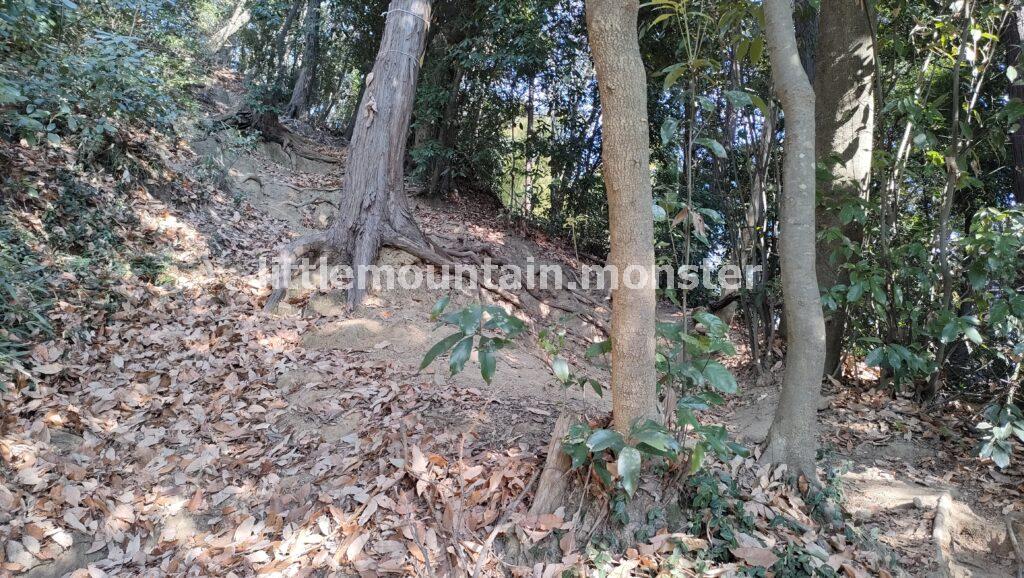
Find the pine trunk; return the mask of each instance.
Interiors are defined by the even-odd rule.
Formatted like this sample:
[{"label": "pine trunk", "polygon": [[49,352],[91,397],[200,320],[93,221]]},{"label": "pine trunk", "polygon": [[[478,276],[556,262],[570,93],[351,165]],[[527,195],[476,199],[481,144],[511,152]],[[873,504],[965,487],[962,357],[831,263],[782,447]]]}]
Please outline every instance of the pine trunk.
[{"label": "pine trunk", "polygon": [[[413,109],[417,80],[431,13],[431,0],[391,0],[381,44],[372,72],[365,81],[365,90],[356,115],[338,215],[327,234],[326,243],[339,252],[356,271],[373,263],[382,244],[386,243],[415,252],[431,249],[431,245],[417,225],[410,210],[404,188],[403,168],[407,137]],[[366,291],[366,278],[357,274],[354,286],[349,292],[348,301],[351,306],[359,305]]]},{"label": "pine trunk", "polygon": [[[818,73],[814,88],[817,132],[816,151],[818,160],[830,168],[831,180],[820,184],[821,196],[818,217],[818,230],[837,228],[856,244],[863,238],[860,224],[853,222],[844,225],[839,217],[843,204],[867,198],[870,186],[875,104],[875,58],[870,22],[865,7],[857,0],[822,0],[816,61]],[[850,275],[843,266],[847,260],[842,255],[833,255],[843,244],[839,241],[823,241],[817,248],[817,276],[821,290],[827,290],[838,284],[848,285]],[[826,346],[825,373],[832,374],[837,370],[840,361],[847,314],[845,307],[841,307],[826,322]]]},{"label": "pine trunk", "polygon": [[621,433],[627,433],[636,421],[645,418],[657,419],[658,411],[655,384],[655,298],[653,219],[645,71],[639,50],[637,30],[638,1],[590,0],[586,2],[587,29],[596,71],[603,116],[602,168],[608,197],[610,234],[610,264],[616,271],[617,288],[612,289],[611,356],[611,385],[613,400],[613,427]]},{"label": "pine trunk", "polygon": [[816,415],[824,364],[825,330],[815,270],[815,160],[814,93],[800,62],[794,31],[792,0],[766,0],[764,6],[767,36],[774,88],[783,107],[785,126],[783,173],[783,189],[780,202],[780,228],[779,253],[787,339],[786,365],[780,398],[769,433],[764,458],[770,462],[788,464],[792,472],[816,481],[815,458],[817,444]]}]

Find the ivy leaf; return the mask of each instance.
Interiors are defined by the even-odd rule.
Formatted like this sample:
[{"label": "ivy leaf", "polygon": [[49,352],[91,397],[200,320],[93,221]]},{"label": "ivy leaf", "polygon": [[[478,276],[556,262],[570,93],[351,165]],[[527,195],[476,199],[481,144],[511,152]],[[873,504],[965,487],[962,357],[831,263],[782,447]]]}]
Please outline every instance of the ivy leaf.
[{"label": "ivy leaf", "polygon": [[718,362],[713,360],[707,362],[707,364],[703,369],[702,373],[704,377],[712,387],[724,393],[735,393],[737,390],[737,383],[734,377],[725,366]]},{"label": "ivy leaf", "polygon": [[473,335],[463,338],[453,349],[449,361],[449,367],[452,375],[456,375],[463,370],[466,363],[469,359],[472,351],[473,339]]},{"label": "ivy leaf", "polygon": [[435,344],[425,355],[419,367],[420,371],[428,366],[440,355],[452,347],[452,346],[466,335],[460,331],[448,336]]},{"label": "ivy leaf", "polygon": [[634,494],[638,485],[642,457],[639,451],[633,447],[625,446],[620,452],[617,461],[617,467],[623,488],[631,498]]}]

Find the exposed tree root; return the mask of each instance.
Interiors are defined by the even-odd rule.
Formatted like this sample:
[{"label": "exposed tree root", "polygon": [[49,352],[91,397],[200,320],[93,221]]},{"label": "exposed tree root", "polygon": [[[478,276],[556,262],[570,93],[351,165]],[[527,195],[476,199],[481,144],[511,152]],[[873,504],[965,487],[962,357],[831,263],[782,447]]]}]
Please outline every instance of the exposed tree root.
[{"label": "exposed tree root", "polygon": [[1018,536],[1016,529],[1016,525],[1024,522],[1024,514],[1017,512],[1011,512],[1005,516],[1005,525],[1007,530],[1007,534],[1017,560],[1017,578],[1024,578],[1024,544]]},{"label": "exposed tree root", "polygon": [[315,150],[315,143],[309,139],[293,132],[283,125],[276,114],[269,111],[257,112],[246,106],[235,112],[217,119],[228,125],[255,130],[260,133],[265,141],[279,144],[289,155],[296,155],[308,160],[332,164],[342,163],[341,159],[323,154]]}]

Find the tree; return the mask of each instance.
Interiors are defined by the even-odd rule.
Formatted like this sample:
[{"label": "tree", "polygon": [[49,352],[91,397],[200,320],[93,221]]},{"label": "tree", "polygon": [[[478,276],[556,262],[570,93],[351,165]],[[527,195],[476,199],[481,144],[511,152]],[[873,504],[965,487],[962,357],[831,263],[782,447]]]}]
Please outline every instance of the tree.
[{"label": "tree", "polygon": [[614,268],[617,285],[612,291],[611,349],[613,412],[614,428],[621,433],[627,433],[636,420],[658,415],[655,382],[655,327],[656,303],[654,269],[653,218],[645,71],[640,54],[637,33],[638,1],[588,0],[586,4],[586,18],[589,41],[597,75],[602,114],[602,171],[607,192],[610,227],[610,249],[609,264]]},{"label": "tree", "polygon": [[286,108],[285,115],[292,118],[296,118],[305,112],[309,104],[310,95],[315,91],[320,54],[320,0],[308,0],[304,25],[305,47],[302,62],[302,67],[294,86],[291,98]]},{"label": "tree", "polygon": [[245,26],[251,20],[251,13],[248,7],[248,0],[239,0],[236,4],[230,17],[207,39],[206,46],[206,52],[210,55],[214,55],[220,51],[231,37]]},{"label": "tree", "polygon": [[[1024,6],[1017,6],[1010,17],[1007,33],[1006,64],[1014,67],[1019,72],[1024,62],[1021,58],[1021,43],[1024,38]],[[1010,136],[1011,148],[1013,163],[1012,167],[1014,179],[1014,196],[1018,204],[1024,204],[1024,122],[1018,122]],[[1024,102],[1024,82],[1016,81],[1010,83],[1009,92],[1011,100]]]},{"label": "tree", "polygon": [[786,365],[780,398],[769,433],[764,458],[771,462],[788,464],[793,472],[815,481],[816,427],[816,415],[824,363],[825,331],[818,286],[815,280],[815,150],[814,93],[800,62],[795,36],[792,0],[766,0],[764,5],[766,33],[771,63],[772,83],[783,108],[785,128],[782,193],[780,203],[780,228],[779,253],[787,339]]},{"label": "tree", "polygon": [[[817,160],[829,167],[831,179],[821,183],[821,203],[818,213],[818,229],[825,232],[826,240],[818,246],[816,269],[820,289],[827,290],[838,284],[849,284],[849,272],[843,266],[847,259],[839,252],[844,243],[832,233],[838,231],[855,243],[861,241],[862,231],[856,219],[845,224],[839,219],[843,206],[866,198],[870,187],[874,129],[876,70],[871,24],[865,6],[857,0],[822,0],[816,60],[818,74],[814,83],[817,139],[816,144]],[[839,365],[847,318],[846,308],[841,306],[826,322],[826,347],[825,372],[832,375]]]},{"label": "tree", "polygon": [[404,189],[403,170],[407,138],[413,107],[417,80],[431,15],[431,0],[393,0],[389,6],[382,40],[372,71],[365,81],[365,88],[356,117],[338,213],[327,232],[302,236],[281,251],[276,289],[266,304],[267,310],[275,307],[287,290],[291,266],[297,258],[313,253],[333,251],[351,265],[356,276],[347,295],[348,306],[354,307],[360,303],[367,290],[366,268],[373,263],[381,246],[388,245],[407,251],[432,263],[447,262],[444,251],[433,244],[420,229],[412,215]]}]

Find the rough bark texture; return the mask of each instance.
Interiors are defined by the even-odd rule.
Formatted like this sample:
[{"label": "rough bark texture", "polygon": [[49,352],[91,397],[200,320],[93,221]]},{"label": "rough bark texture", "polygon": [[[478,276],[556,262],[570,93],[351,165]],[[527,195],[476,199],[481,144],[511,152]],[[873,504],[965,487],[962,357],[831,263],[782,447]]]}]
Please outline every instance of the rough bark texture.
[{"label": "rough bark texture", "polygon": [[636,420],[648,417],[656,419],[658,411],[655,384],[655,291],[652,199],[645,71],[639,50],[637,31],[638,1],[590,0],[585,3],[589,41],[597,75],[602,112],[602,168],[608,196],[610,233],[610,264],[617,269],[618,287],[612,291],[611,356],[612,371],[613,427],[620,432],[627,432]]},{"label": "rough bark texture", "polygon": [[[1016,130],[1011,133],[1010,137],[1013,162],[1014,186],[1014,195],[1018,204],[1024,204],[1024,122],[1018,122]],[[1012,15],[1008,26],[1006,60],[1008,65],[1016,66],[1019,70],[1022,63],[1021,56],[1021,43],[1024,36],[1024,7],[1017,7]],[[1012,100],[1024,101],[1024,82],[1018,80],[1009,87],[1009,95]]]},{"label": "rough bark texture", "polygon": [[[839,216],[842,204],[858,198],[867,198],[870,185],[873,142],[875,99],[875,64],[870,22],[865,8],[859,0],[822,0],[816,60],[818,75],[814,84],[817,138],[816,145],[817,159],[831,169],[832,180],[820,185],[821,193],[818,220],[819,230],[837,227],[856,244],[862,237],[861,226],[856,223],[842,224]],[[849,272],[841,267],[846,260],[833,254],[842,244],[837,241],[819,243],[817,257],[817,276],[820,288],[826,290],[838,284],[848,284]],[[839,366],[847,315],[845,308],[841,308],[826,321],[826,346],[825,373],[832,374]]]},{"label": "rough bark texture", "polygon": [[296,118],[304,114],[308,107],[311,96],[316,86],[316,74],[320,54],[320,0],[308,0],[304,27],[305,47],[300,73],[295,83],[290,101],[285,110],[285,115],[291,118]]},{"label": "rough bark texture", "polygon": [[[419,70],[431,12],[431,0],[393,0],[390,4],[380,48],[372,71],[365,81],[365,90],[356,115],[343,186],[344,191],[337,218],[327,233],[327,243],[340,252],[356,271],[373,263],[382,244],[386,242],[415,253],[431,250],[432,246],[417,225],[410,211],[403,184],[403,165]],[[358,305],[366,291],[366,280],[357,278],[355,285],[348,295],[349,305]]]},{"label": "rough bark texture", "polygon": [[774,89],[782,104],[785,120],[785,134],[783,172],[783,189],[780,204],[780,265],[787,338],[786,364],[780,399],[769,433],[764,458],[771,462],[788,464],[792,471],[816,481],[815,458],[817,444],[816,415],[823,369],[825,338],[824,323],[815,272],[815,220],[814,93],[800,62],[795,38],[792,0],[766,0],[764,10]]},{"label": "rough bark texture", "polygon": [[234,9],[232,14],[224,24],[213,33],[207,41],[206,46],[206,50],[208,54],[213,55],[220,51],[231,37],[247,24],[251,18],[251,14],[248,8],[248,0],[239,0]]}]

